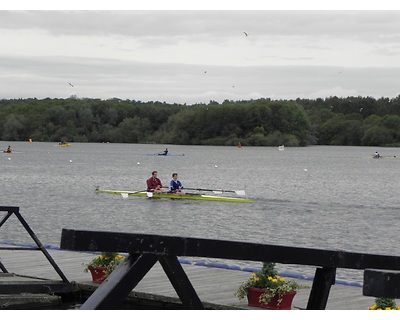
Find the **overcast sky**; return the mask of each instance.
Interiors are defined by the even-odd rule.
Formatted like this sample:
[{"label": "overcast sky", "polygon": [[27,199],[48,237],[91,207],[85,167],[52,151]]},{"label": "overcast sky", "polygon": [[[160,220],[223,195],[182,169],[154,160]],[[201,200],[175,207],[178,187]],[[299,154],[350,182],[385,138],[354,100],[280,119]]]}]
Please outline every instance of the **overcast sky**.
[{"label": "overcast sky", "polygon": [[0,99],[23,98],[66,98],[74,94],[79,98],[111,98],[193,104],[201,102],[266,98],[276,99],[343,97],[351,96],[394,97],[400,95],[400,11],[390,10],[351,11],[347,10],[195,10],[50,10],[44,9],[32,11],[0,9]]}]

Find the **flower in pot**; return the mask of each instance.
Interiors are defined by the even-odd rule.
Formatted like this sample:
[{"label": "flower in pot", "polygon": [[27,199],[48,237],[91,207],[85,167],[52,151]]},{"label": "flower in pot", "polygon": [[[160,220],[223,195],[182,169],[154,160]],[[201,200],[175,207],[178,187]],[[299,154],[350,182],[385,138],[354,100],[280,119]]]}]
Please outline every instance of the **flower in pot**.
[{"label": "flower in pot", "polygon": [[93,282],[98,283],[102,283],[115,268],[125,257],[117,253],[113,252],[103,252],[94,258],[87,266],[84,270],[84,272],[90,271],[92,275]]},{"label": "flower in pot", "polygon": [[264,262],[261,271],[251,274],[250,278],[239,287],[235,294],[236,297],[240,300],[247,296],[249,306],[254,306],[271,309],[291,309],[291,305],[293,298],[296,293],[299,286],[297,282],[293,280],[287,280],[284,278],[279,276],[275,268],[275,263]]},{"label": "flower in pot", "polygon": [[369,307],[368,309],[371,310],[400,310],[400,306],[396,306],[396,304],[395,299],[387,298],[377,298],[375,299],[375,303],[374,305]]}]

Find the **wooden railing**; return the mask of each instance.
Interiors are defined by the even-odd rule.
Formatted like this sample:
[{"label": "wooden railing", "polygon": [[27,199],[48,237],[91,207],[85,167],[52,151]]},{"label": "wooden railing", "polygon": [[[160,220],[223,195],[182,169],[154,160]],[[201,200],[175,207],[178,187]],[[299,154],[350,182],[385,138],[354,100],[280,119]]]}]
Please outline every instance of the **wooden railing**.
[{"label": "wooden railing", "polygon": [[[18,220],[32,239],[35,245],[29,246],[7,246],[7,245],[0,247],[0,251],[3,250],[19,251],[24,250],[41,251],[45,257],[52,266],[62,280],[62,283],[54,282],[47,282],[45,287],[43,282],[38,284],[33,282],[25,283],[21,281],[19,283],[15,284],[8,283],[7,285],[3,284],[0,287],[0,294],[18,293],[25,292],[30,292],[32,293],[45,291],[48,292],[61,292],[70,291],[70,282],[50,255],[45,247],[20,213],[19,207],[9,206],[0,206],[0,213],[5,212],[4,217],[0,219],[0,240],[1,238],[1,227],[7,222],[10,217],[14,215]],[[10,273],[3,263],[0,256],[0,270],[4,273]],[[25,263],[29,267],[29,261]]]},{"label": "wooden railing", "polygon": [[80,309],[117,309],[127,296],[143,278],[156,262],[160,263],[183,304],[187,309],[203,309],[203,305],[179,262],[177,257],[202,257],[235,260],[264,261],[288,264],[315,266],[316,270],[307,306],[309,310],[325,309],[329,296],[331,286],[335,284],[336,272],[337,268],[367,270],[364,280],[364,295],[376,296],[382,294],[392,298],[398,298],[393,290],[386,291],[373,284],[381,272],[369,269],[394,270],[400,270],[400,257],[339,251],[284,246],[243,242],[143,234],[120,233],[62,229],[61,249],[79,251],[96,251],[128,253],[128,257],[120,264],[89,298]]}]

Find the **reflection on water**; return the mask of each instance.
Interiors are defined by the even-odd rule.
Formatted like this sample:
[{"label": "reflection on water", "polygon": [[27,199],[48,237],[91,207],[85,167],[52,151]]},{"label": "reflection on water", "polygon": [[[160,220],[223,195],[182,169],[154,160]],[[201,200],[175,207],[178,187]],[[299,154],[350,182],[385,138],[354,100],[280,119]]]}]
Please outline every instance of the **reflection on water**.
[{"label": "reflection on water", "polygon": [[[73,143],[71,147],[61,148],[56,143],[2,142],[3,146],[11,145],[18,153],[0,157],[1,181],[0,206],[19,206],[24,217],[44,244],[59,245],[62,228],[145,233],[245,241],[294,246],[371,253],[400,255],[396,222],[400,207],[399,190],[400,161],[393,157],[389,159],[371,159],[377,148],[363,147],[333,147],[319,146],[303,148],[287,148],[280,152],[278,148],[258,147],[167,146],[172,154],[186,154],[178,157],[148,156],[166,148],[162,145],[104,144]],[[164,185],[168,185],[172,173],[177,171],[184,186],[193,188],[245,190],[247,195],[254,199],[254,203],[219,203],[202,201],[155,199],[132,197],[124,200],[121,196],[95,193],[95,187],[124,190],[145,190],[145,181],[156,169]],[[1,241],[26,242],[30,241],[16,224],[8,222],[2,228]],[[383,155],[398,155],[398,150],[386,148],[378,151]],[[354,278],[353,272],[345,271],[343,278]],[[297,266],[283,266],[287,268],[299,270]]]}]

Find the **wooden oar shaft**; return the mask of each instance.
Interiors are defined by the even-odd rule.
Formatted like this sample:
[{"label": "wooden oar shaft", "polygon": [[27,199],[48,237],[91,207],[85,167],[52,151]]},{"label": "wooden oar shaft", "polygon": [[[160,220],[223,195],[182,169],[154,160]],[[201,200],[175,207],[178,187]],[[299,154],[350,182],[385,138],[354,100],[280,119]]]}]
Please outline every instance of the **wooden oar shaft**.
[{"label": "wooden oar shaft", "polygon": [[232,192],[236,192],[234,191],[228,190],[216,189],[212,189],[196,188],[186,188],[184,189],[190,190],[205,191],[217,191]]},{"label": "wooden oar shaft", "polygon": [[205,191],[218,192],[226,192],[239,193],[237,192],[241,193],[245,191],[242,190],[238,191],[239,190],[232,190],[216,189],[212,189],[196,188],[188,188],[184,187],[184,189],[189,190]]}]

